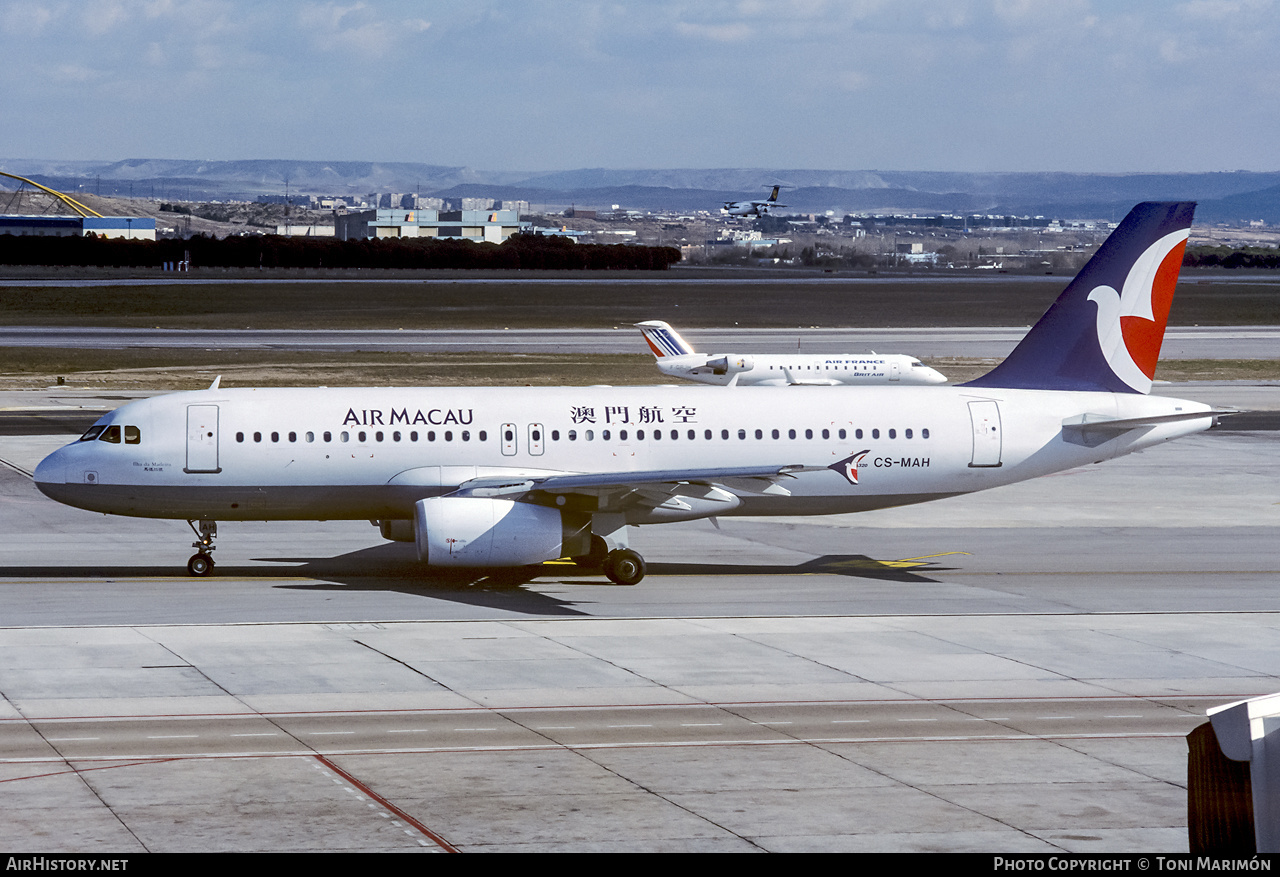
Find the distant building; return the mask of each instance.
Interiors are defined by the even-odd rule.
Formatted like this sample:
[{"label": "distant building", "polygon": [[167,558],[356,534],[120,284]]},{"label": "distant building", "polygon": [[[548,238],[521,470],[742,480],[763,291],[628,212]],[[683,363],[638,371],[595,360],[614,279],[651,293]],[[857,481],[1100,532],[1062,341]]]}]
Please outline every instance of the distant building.
[{"label": "distant building", "polygon": [[275,234],[283,236],[333,237],[335,237],[335,230],[334,226],[309,224],[291,224],[287,225],[277,225]]},{"label": "distant building", "polygon": [[341,240],[368,238],[409,238],[420,237],[450,239],[464,239],[485,242],[501,243],[511,236],[527,228],[529,223],[520,223],[516,210],[472,210],[442,211],[431,209],[410,210],[400,209],[379,209],[347,213],[336,217],[336,237]]},{"label": "distant building", "polygon": [[82,236],[93,234],[103,237],[150,240],[156,240],[156,219],[148,217],[91,217],[47,215],[0,215],[0,234],[44,236]]}]

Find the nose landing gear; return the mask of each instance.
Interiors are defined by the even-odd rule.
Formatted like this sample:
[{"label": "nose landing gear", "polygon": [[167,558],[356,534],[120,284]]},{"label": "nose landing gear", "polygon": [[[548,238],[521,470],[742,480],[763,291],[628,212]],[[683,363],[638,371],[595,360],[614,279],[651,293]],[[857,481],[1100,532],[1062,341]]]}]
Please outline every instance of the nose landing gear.
[{"label": "nose landing gear", "polygon": [[198,531],[193,520],[186,521],[197,537],[198,541],[192,543],[192,547],[197,548],[197,553],[190,558],[187,563],[187,570],[190,575],[198,577],[212,575],[215,565],[210,553],[217,548],[213,543],[217,535],[217,526],[216,521],[208,520],[200,520]]}]

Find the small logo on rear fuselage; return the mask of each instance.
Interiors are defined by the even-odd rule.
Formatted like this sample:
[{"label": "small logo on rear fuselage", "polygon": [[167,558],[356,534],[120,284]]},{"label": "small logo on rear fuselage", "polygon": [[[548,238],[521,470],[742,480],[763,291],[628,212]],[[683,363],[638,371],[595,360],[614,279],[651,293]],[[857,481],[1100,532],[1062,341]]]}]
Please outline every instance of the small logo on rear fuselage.
[{"label": "small logo on rear fuselage", "polygon": [[858,469],[862,460],[870,451],[870,449],[865,449],[827,467],[839,473],[848,480],[851,485],[858,485]]}]

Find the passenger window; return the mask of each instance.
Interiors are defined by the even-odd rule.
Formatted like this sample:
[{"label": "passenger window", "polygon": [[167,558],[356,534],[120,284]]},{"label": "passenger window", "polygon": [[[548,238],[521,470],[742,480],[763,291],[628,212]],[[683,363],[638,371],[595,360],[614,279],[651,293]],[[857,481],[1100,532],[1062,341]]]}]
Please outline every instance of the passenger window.
[{"label": "passenger window", "polygon": [[274,444],[279,442],[279,432],[271,432],[271,440]]},{"label": "passenger window", "polygon": [[584,439],[587,441],[592,441],[594,438],[594,430],[585,430],[584,433]]},{"label": "passenger window", "polygon": [[138,427],[126,425],[124,428],[124,439],[126,444],[140,444],[140,431]]},{"label": "passenger window", "polygon": [[326,430],[323,434],[323,441],[327,443],[332,442],[332,433]]},{"label": "passenger window", "polygon": [[904,435],[906,439],[911,439],[913,436],[913,430],[909,428],[904,431]]},{"label": "passenger window", "polygon": [[872,429],[872,439],[879,439],[880,435],[878,428]]},{"label": "passenger window", "polygon": [[118,425],[110,425],[105,428],[98,440],[113,443],[120,443],[121,439],[121,427]]},{"label": "passenger window", "polygon": [[237,442],[243,442],[245,437],[243,432],[237,432],[235,438]]},{"label": "passenger window", "polygon": [[470,431],[461,431],[461,440],[465,442],[470,442]]},{"label": "passenger window", "polygon": [[392,436],[392,440],[395,442],[401,442],[401,433],[398,431],[393,431]]},{"label": "passenger window", "polygon": [[842,440],[846,439],[847,435],[846,429],[842,428],[838,430],[838,438]]},{"label": "passenger window", "polygon": [[863,438],[863,430],[860,428],[855,430],[855,436],[858,440]]},{"label": "passenger window", "polygon": [[254,442],[262,442],[262,434],[259,432],[254,432],[253,436]]},{"label": "passenger window", "polygon": [[297,441],[297,433],[292,431],[288,433],[288,441],[292,443]]},{"label": "passenger window", "polygon": [[830,431],[827,429],[823,429],[821,433],[821,437],[825,440],[830,438]]},{"label": "passenger window", "polygon": [[487,431],[481,430],[478,434],[479,441],[483,442],[487,440]]},{"label": "passenger window", "polygon": [[305,438],[306,442],[311,443],[315,442],[315,435],[313,431],[309,431],[305,433]]},{"label": "passenger window", "polygon": [[452,431],[444,431],[444,440],[450,443],[453,439],[453,435]]},{"label": "passenger window", "polygon": [[928,439],[930,436],[929,429],[925,428],[921,430],[921,434],[923,439]]},{"label": "passenger window", "polygon": [[411,442],[417,442],[419,438],[418,431],[411,431],[409,435]]}]

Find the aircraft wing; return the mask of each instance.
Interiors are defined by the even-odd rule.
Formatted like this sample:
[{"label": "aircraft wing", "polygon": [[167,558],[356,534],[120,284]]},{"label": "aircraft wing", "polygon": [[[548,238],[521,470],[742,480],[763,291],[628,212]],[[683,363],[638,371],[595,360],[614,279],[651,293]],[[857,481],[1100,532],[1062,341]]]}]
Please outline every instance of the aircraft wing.
[{"label": "aircraft wing", "polygon": [[789,385],[796,386],[836,386],[840,382],[830,379],[818,379],[820,378],[807,379],[803,377],[798,377],[791,369],[783,367],[782,371]]},{"label": "aircraft wing", "polygon": [[502,497],[543,505],[564,505],[560,498],[591,498],[594,512],[624,511],[637,506],[691,509],[690,500],[714,515],[717,505],[726,510],[737,505],[738,500],[730,491],[788,496],[790,492],[779,483],[813,467],[796,465],[768,466],[545,475],[522,477],[479,477],[463,483],[452,496]]}]

